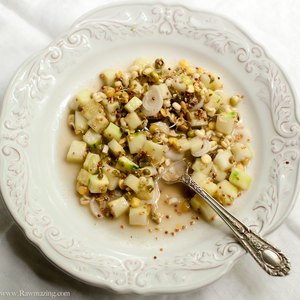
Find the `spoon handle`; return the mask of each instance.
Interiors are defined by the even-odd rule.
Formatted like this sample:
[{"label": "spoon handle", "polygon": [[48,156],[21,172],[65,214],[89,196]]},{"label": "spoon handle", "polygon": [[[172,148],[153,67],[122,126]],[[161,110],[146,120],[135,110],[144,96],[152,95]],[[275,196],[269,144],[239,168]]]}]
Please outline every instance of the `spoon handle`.
[{"label": "spoon handle", "polygon": [[289,274],[291,266],[289,258],[281,251],[259,235],[254,232],[230,213],[201,187],[187,174],[184,174],[180,180],[191,188],[208,203],[213,210],[221,217],[234,233],[242,246],[249,252],[259,265],[271,276],[284,276]]}]

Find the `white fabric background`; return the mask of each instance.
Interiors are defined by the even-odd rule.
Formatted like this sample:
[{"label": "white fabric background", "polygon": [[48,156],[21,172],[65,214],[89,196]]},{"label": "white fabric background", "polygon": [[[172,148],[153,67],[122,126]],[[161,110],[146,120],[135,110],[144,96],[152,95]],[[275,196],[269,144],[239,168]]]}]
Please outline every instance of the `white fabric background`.
[{"label": "white fabric background", "polygon": [[[86,12],[109,0],[46,0],[42,1],[34,0],[0,0],[0,98],[1,104],[7,86],[14,73],[23,61],[48,45],[51,41],[70,27],[76,19]],[[51,264],[40,252],[37,248],[27,241],[23,234],[7,212],[1,200],[0,203],[0,292],[21,290],[34,292],[41,291],[58,292],[62,291],[70,292],[73,299],[145,299],[145,296],[135,295],[118,295],[105,290],[87,285],[68,276]],[[251,299],[300,299],[300,261],[299,257],[300,241],[300,201],[298,201],[293,211],[281,227],[267,238],[288,254],[292,262],[292,273],[286,278],[273,278],[263,272],[256,264],[249,255],[242,257],[233,267],[230,272],[216,282],[199,290],[186,294],[150,296],[146,299],[174,299],[178,300],[191,299],[237,299],[242,300]],[[300,0],[287,0],[283,1],[271,0],[227,0],[195,1],[189,0],[190,6],[221,13],[235,20],[253,36],[259,43],[263,44],[286,71],[295,87],[300,96],[299,80],[300,76]],[[1,297],[6,300],[14,297]]]}]

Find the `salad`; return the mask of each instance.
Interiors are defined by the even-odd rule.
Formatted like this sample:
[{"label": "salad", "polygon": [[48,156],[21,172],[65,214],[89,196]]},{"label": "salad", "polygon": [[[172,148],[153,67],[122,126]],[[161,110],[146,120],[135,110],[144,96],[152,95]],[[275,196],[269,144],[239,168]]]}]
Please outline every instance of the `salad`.
[{"label": "salad", "polygon": [[[249,146],[250,138],[247,130],[240,120],[238,104],[244,97],[239,95],[226,96],[221,79],[216,73],[195,67],[185,60],[180,61],[176,67],[167,66],[162,58],[151,62],[144,58],[140,58],[125,72],[108,69],[99,76],[104,83],[98,92],[93,93],[86,89],[77,94],[70,104],[71,108],[68,120],[76,135],[80,135],[81,140],[73,140],[67,154],[67,161],[83,165],[77,177],[77,190],[80,195],[79,199],[82,205],[90,205],[92,213],[98,218],[110,217],[116,219],[125,214],[130,225],[147,225],[150,220],[160,224],[162,215],[158,207],[158,201],[167,201],[170,206],[180,201],[176,198],[160,199],[158,181],[161,173],[175,161],[186,159],[191,165],[192,172],[191,177],[212,196],[223,205],[230,205],[244,191],[248,190],[253,178],[245,172],[245,168],[253,156],[252,150]],[[179,205],[184,213],[192,209],[199,213],[205,220],[213,220],[216,216],[214,212],[199,195],[195,196]]]}]

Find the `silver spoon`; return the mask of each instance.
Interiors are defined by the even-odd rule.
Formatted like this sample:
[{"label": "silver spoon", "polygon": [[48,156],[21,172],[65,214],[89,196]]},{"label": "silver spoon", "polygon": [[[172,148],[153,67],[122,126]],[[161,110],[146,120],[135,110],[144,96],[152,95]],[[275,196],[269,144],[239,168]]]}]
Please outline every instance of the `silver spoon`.
[{"label": "silver spoon", "polygon": [[206,201],[210,206],[225,222],[230,228],[236,236],[241,245],[249,252],[259,265],[271,276],[285,276],[289,274],[291,267],[289,258],[281,251],[259,235],[254,232],[230,213],[192,179],[188,174],[188,169],[189,167],[185,161],[181,161],[172,165],[163,173],[161,177],[166,183],[171,184],[181,182],[187,185]]}]

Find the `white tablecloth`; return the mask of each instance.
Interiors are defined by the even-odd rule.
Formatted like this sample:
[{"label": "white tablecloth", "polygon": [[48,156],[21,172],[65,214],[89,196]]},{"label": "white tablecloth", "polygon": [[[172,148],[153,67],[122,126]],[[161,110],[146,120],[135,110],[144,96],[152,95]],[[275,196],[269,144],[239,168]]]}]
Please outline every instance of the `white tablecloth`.
[{"label": "white tablecloth", "polygon": [[[56,37],[67,30],[79,16],[101,4],[110,1],[92,0],[46,0],[42,1],[34,0],[0,0],[0,98],[1,104],[7,86],[14,73],[23,61],[33,54],[44,48]],[[72,299],[144,299],[146,296],[134,295],[118,295],[108,291],[82,283],[65,274],[50,263],[40,252],[36,247],[29,243],[22,232],[14,222],[6,210],[2,201],[0,203],[0,298],[13,300],[14,296],[2,295],[6,292],[69,292]],[[268,236],[269,240],[287,253],[292,262],[292,273],[286,278],[273,278],[262,271],[249,255],[242,257],[234,266],[229,273],[216,282],[199,290],[189,293],[173,295],[150,296],[146,299],[191,299],[219,299],[300,299],[300,261],[299,257],[300,241],[300,201],[298,201],[293,211],[281,227]],[[300,60],[300,2],[295,0],[276,1],[268,0],[237,1],[233,0],[195,1],[190,0],[188,5],[221,13],[235,20],[250,33],[257,41],[265,46],[288,74],[299,96]]]}]

